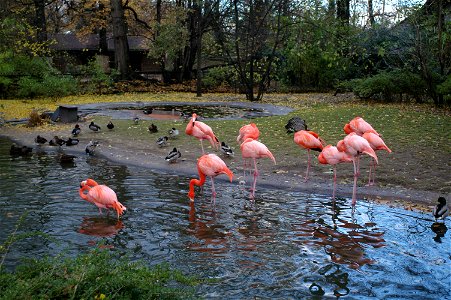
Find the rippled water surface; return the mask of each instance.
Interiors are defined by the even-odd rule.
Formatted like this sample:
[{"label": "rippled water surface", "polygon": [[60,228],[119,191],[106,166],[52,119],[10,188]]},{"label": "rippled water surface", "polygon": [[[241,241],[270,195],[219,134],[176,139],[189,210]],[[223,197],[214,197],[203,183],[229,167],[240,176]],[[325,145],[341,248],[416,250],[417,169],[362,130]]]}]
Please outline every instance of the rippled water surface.
[{"label": "rippled water surface", "polygon": [[[13,245],[4,265],[12,269],[22,258],[56,254],[62,251],[72,255],[92,249],[101,241],[109,248],[128,254],[151,265],[167,261],[171,266],[201,277],[216,279],[197,288],[197,295],[206,298],[243,299],[299,299],[324,295],[333,298],[343,296],[348,299],[450,299],[451,253],[449,231],[442,238],[431,230],[433,222],[431,215],[407,211],[359,201],[354,214],[349,207],[350,199],[338,199],[334,205],[328,196],[258,189],[256,203],[251,203],[237,184],[217,179],[216,187],[219,192],[215,207],[210,204],[210,184],[206,183],[204,195],[197,197],[194,205],[190,205],[187,196],[189,178],[156,174],[144,169],[121,166],[93,157],[78,156],[73,165],[61,165],[55,152],[35,151],[32,157],[11,157],[9,153],[10,141],[0,138],[0,245],[13,230],[24,211],[29,212],[18,232],[40,231],[50,235],[51,239],[36,237],[23,240]],[[118,221],[113,214],[100,216],[95,206],[79,198],[78,191],[79,182],[90,177],[115,189],[119,199],[127,208],[127,213]]]}]

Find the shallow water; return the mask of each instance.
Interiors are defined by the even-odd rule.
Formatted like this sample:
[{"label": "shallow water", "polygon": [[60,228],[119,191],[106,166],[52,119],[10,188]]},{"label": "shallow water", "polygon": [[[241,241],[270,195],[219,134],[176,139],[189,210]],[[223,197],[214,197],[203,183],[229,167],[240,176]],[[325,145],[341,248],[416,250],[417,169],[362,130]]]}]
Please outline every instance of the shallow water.
[{"label": "shallow water", "polygon": [[[60,165],[57,152],[35,152],[32,157],[11,157],[9,153],[10,141],[0,138],[0,244],[12,233],[23,211],[29,212],[18,232],[40,231],[50,235],[50,239],[37,236],[13,244],[4,264],[11,269],[23,258],[57,254],[64,250],[69,256],[86,251],[101,242],[107,247],[154,265],[165,261],[184,272],[215,280],[198,287],[197,295],[206,298],[247,299],[255,298],[272,299],[298,299],[324,295],[333,298],[343,296],[347,299],[449,299],[451,271],[450,265],[451,253],[449,232],[439,239],[431,229],[433,221],[430,215],[358,201],[355,213],[349,207],[350,199],[338,199],[334,205],[329,196],[258,189],[256,203],[249,202],[247,192],[243,192],[237,184],[218,179],[215,183],[218,193],[215,207],[210,204],[210,185],[208,181],[204,189],[205,195],[196,197],[195,205],[190,205],[187,196],[189,178],[157,174],[141,168],[121,166],[95,157],[78,156],[73,165]],[[126,213],[118,222],[114,214],[100,216],[95,206],[79,198],[78,191],[79,182],[90,177],[115,189],[120,201],[128,208]]]}]

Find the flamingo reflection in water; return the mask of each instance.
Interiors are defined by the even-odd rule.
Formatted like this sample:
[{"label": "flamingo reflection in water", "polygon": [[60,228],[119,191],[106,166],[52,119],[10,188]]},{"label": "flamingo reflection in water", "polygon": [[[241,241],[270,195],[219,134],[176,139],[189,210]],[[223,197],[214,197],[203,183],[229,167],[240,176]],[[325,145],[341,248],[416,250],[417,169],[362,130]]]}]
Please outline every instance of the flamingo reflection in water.
[{"label": "flamingo reflection in water", "polygon": [[[374,248],[385,247],[384,232],[378,230],[377,224],[369,222],[362,225],[356,224],[338,216],[338,207],[333,217],[333,224],[318,223],[315,219],[311,219],[296,225],[297,236],[301,237],[300,242],[304,244],[324,247],[326,252],[334,263],[345,264],[354,269],[357,269],[364,265],[374,263],[371,259],[365,257],[365,249],[368,245]],[[302,238],[305,237],[312,237],[315,239],[309,238]]]},{"label": "flamingo reflection in water", "polygon": [[217,224],[214,211],[212,210],[203,212],[206,214],[208,213],[212,214],[211,220],[203,219],[196,215],[196,211],[194,202],[190,202],[190,208],[188,217],[189,223],[187,230],[187,232],[195,237],[196,241],[189,243],[187,247],[192,250],[211,254],[212,256],[228,252],[230,248],[229,242],[231,234],[230,232],[225,232],[218,230],[219,226]]},{"label": "flamingo reflection in water", "polygon": [[120,230],[124,228],[123,221],[111,218],[99,217],[83,217],[83,221],[78,230],[79,233],[92,236],[101,237],[111,237],[116,235]]}]

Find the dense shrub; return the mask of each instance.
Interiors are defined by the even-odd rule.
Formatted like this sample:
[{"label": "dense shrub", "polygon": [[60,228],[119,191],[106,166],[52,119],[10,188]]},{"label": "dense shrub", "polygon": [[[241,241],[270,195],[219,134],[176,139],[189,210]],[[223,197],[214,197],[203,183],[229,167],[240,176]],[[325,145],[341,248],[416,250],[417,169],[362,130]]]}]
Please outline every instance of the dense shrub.
[{"label": "dense shrub", "polygon": [[107,74],[103,68],[100,60],[94,59],[90,60],[88,64],[81,67],[81,73],[83,76],[83,82],[81,83],[83,92],[93,93],[97,93],[101,94],[108,89],[113,86],[115,76],[117,76],[117,70],[112,70],[111,74]]},{"label": "dense shrub", "polygon": [[442,83],[438,85],[437,86],[437,92],[442,95],[443,95],[444,104],[447,105],[451,105],[451,75],[448,75],[446,80]]},{"label": "dense shrub", "polygon": [[381,98],[386,101],[393,101],[397,99],[402,100],[404,95],[406,95],[410,98],[414,98],[418,102],[420,102],[422,98],[426,93],[426,84],[419,75],[406,71],[397,70],[389,72],[383,72],[371,77],[364,79],[353,80],[341,85],[344,87],[352,87],[353,92],[361,98]]},{"label": "dense shrub", "polygon": [[211,88],[215,88],[224,84],[226,84],[230,86],[234,86],[238,80],[236,72],[232,67],[226,66],[224,67],[215,67],[208,70],[202,79],[203,86],[207,89]]},{"label": "dense shrub", "polygon": [[30,57],[23,55],[13,55],[10,53],[0,53],[0,89],[3,97],[35,97],[40,96],[57,97],[75,93],[77,92],[77,85],[75,80],[70,76],[62,76],[55,70],[45,58],[34,57]]}]

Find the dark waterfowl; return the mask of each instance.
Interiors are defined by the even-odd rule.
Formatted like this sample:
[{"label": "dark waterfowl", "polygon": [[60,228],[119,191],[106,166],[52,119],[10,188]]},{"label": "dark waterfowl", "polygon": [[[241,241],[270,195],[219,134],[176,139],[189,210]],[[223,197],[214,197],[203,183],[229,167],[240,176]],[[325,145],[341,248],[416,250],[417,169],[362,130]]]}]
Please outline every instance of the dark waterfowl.
[{"label": "dark waterfowl", "polygon": [[23,146],[18,146],[17,144],[13,143],[11,146],[10,151],[10,155],[15,156],[25,156],[31,154],[32,154],[32,149],[31,147]]},{"label": "dark waterfowl", "polygon": [[54,146],[61,146],[65,144],[65,141],[57,136],[54,136],[52,140],[49,141],[49,145]]},{"label": "dark waterfowl", "polygon": [[179,130],[173,127],[174,128],[171,128],[168,132],[169,137],[172,138],[176,138],[179,134]]},{"label": "dark waterfowl", "polygon": [[99,141],[90,141],[87,145],[85,149],[86,154],[90,155],[94,155],[95,154],[95,150],[99,143],[97,142]]},{"label": "dark waterfowl", "polygon": [[107,128],[111,130],[114,128],[114,125],[110,120],[108,124],[107,123]]},{"label": "dark waterfowl", "polygon": [[287,133],[292,133],[297,132],[301,130],[308,130],[306,122],[302,118],[298,117],[294,117],[290,119],[289,120],[285,126],[285,128],[287,131]]},{"label": "dark waterfowl", "polygon": [[166,136],[161,136],[163,137],[159,137],[156,142],[158,146],[162,147],[167,145],[168,137]]},{"label": "dark waterfowl", "polygon": [[97,132],[101,130],[101,127],[100,126],[96,124],[92,121],[89,126],[89,129],[95,132]]},{"label": "dark waterfowl", "polygon": [[170,163],[174,163],[178,160],[177,159],[181,157],[181,155],[180,151],[177,150],[177,148],[173,148],[168,154],[165,159],[167,161]]},{"label": "dark waterfowl", "polygon": [[69,137],[66,141],[67,142],[65,142],[67,146],[73,146],[79,144],[79,139],[74,139]]},{"label": "dark waterfowl", "polygon": [[60,163],[73,163],[75,158],[77,157],[74,155],[67,154],[63,153],[62,152],[58,159]]},{"label": "dark waterfowl", "polygon": [[80,124],[76,124],[72,131],[72,136],[76,137],[77,136],[81,133],[81,129],[79,125]]},{"label": "dark waterfowl", "polygon": [[226,144],[224,143],[226,142],[221,142],[220,151],[226,156],[232,157],[234,156],[234,152],[232,148]]},{"label": "dark waterfowl", "polygon": [[157,133],[158,131],[158,129],[156,125],[152,123],[148,128],[149,132],[152,133]]},{"label": "dark waterfowl", "polygon": [[153,108],[150,108],[143,110],[143,113],[147,115],[150,114],[152,114],[153,110]]},{"label": "dark waterfowl", "polygon": [[38,144],[42,144],[40,145],[47,143],[48,140],[46,138],[42,137],[39,135],[35,138],[35,142]]},{"label": "dark waterfowl", "polygon": [[135,116],[133,120],[135,125],[138,125],[139,124],[139,120],[140,120],[138,116]]},{"label": "dark waterfowl", "polygon": [[449,208],[447,202],[447,200],[443,197],[439,197],[438,200],[438,204],[434,207],[433,212],[433,216],[435,217],[436,221],[444,221],[444,220],[449,214]]}]

